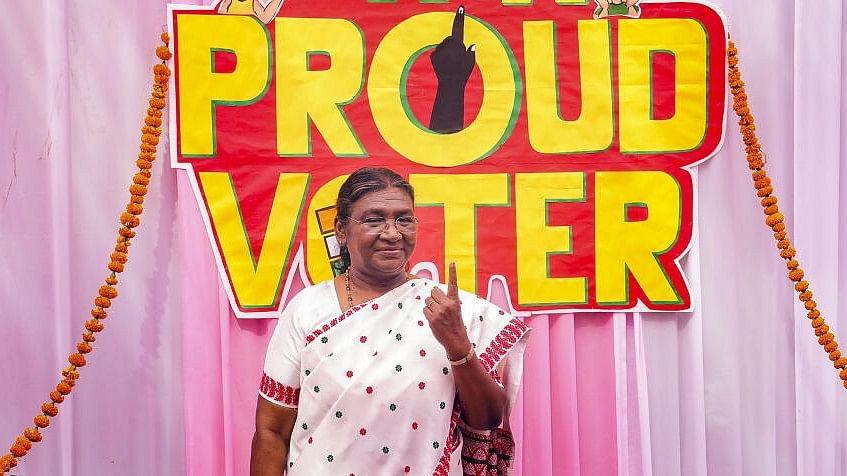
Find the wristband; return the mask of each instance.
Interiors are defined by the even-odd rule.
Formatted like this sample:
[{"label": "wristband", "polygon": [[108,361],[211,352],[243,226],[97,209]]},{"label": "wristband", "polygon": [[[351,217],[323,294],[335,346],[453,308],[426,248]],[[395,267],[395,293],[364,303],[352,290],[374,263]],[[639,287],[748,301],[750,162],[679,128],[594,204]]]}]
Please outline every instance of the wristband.
[{"label": "wristband", "polygon": [[448,363],[449,362],[451,366],[458,366],[462,365],[466,363],[472,359],[475,353],[475,349],[474,349],[473,345],[472,345],[468,353],[461,359],[455,361],[451,360],[448,359]]}]

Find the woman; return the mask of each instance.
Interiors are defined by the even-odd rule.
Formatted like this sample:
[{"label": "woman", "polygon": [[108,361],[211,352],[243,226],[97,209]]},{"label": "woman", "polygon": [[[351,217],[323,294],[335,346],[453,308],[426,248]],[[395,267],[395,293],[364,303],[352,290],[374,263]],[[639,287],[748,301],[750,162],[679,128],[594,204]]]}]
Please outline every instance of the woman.
[{"label": "woman", "polygon": [[339,189],[335,234],[349,264],[344,273],[333,279],[302,290],[285,308],[269,345],[257,408],[251,463],[251,475],[280,475],[284,466],[290,475],[462,474],[462,458],[469,474],[484,474],[487,465],[506,465],[509,460],[489,461],[489,447],[508,452],[509,432],[498,429],[516,394],[527,327],[494,305],[456,288],[455,266],[451,264],[447,287],[406,273],[406,267],[417,237],[418,224],[414,214],[414,190],[401,176],[387,169],[365,168],[354,172]]}]

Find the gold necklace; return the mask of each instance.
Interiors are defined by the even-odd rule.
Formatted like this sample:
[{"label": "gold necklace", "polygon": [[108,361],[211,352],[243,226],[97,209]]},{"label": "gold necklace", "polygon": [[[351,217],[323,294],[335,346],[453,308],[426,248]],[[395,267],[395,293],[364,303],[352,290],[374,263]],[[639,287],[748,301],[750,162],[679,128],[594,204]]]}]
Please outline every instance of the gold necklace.
[{"label": "gold necklace", "polygon": [[348,305],[348,309],[353,308],[353,300],[351,288],[350,277],[350,270],[352,266],[349,266],[345,273],[345,282],[347,297]]}]

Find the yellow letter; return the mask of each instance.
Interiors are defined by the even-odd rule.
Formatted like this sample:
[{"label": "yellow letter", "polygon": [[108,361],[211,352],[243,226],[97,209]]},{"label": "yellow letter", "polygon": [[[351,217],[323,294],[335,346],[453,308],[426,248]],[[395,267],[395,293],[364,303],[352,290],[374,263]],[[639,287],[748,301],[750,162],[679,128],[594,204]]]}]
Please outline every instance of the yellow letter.
[{"label": "yellow letter", "polygon": [[449,175],[411,174],[408,179],[415,189],[417,206],[442,206],[444,211],[444,251],[445,277],[447,263],[455,262],[459,287],[473,293],[477,293],[477,266],[476,245],[477,241],[476,208],[482,206],[510,206],[509,176],[505,174],[455,174]]},{"label": "yellow letter", "polygon": [[547,222],[547,204],[551,202],[578,202],[585,201],[585,174],[581,172],[562,172],[555,173],[517,174],[515,180],[516,244],[517,262],[518,302],[522,305],[582,304],[587,302],[587,282],[585,277],[549,277],[549,254],[569,254],[573,252],[571,226],[550,226]]},{"label": "yellow letter", "polygon": [[[596,223],[596,282],[597,304],[602,305],[630,303],[628,285],[630,272],[651,303],[680,303],[681,299],[657,258],[668,250],[676,243],[680,229],[681,194],[679,186],[674,177],[662,171],[633,171],[629,172],[598,172],[595,177]],[[647,220],[627,222],[626,207],[633,205],[646,206],[648,215]]]},{"label": "yellow letter", "polygon": [[[174,28],[178,35],[177,51],[179,100],[177,105],[180,119],[179,136],[181,155],[188,157],[211,157],[216,155],[215,124],[215,105],[249,105],[264,96],[269,86],[271,77],[269,35],[263,24],[253,16],[181,14],[177,16]],[[230,73],[215,73],[213,67],[213,57],[216,50],[233,52],[237,58],[235,70]]]},{"label": "yellow letter", "polygon": [[[620,150],[624,153],[646,153],[687,151],[697,148],[705,137],[707,116],[708,42],[704,28],[698,21],[691,19],[643,19],[618,21],[619,69]],[[675,56],[675,113],[672,118],[660,120],[652,119],[652,56],[653,52],[668,52]]]},{"label": "yellow letter", "polygon": [[211,222],[220,245],[222,261],[228,272],[234,296],[242,308],[274,306],[279,296],[282,273],[291,255],[291,249],[309,180],[309,174],[280,174],[258,262],[254,258],[230,174],[223,172],[201,172],[199,176],[209,212]]},{"label": "yellow letter", "polygon": [[[311,156],[310,120],[314,123],[329,147],[336,156],[363,156],[367,154],[341,108],[355,99],[361,91],[364,77],[364,39],[362,33],[354,23],[341,19],[307,18],[277,18],[275,22],[276,40],[276,99],[277,153],[282,156]],[[308,70],[308,55],[317,53],[330,55],[330,69],[314,71]]]},{"label": "yellow letter", "polygon": [[[562,121],[560,112],[556,30],[553,21],[524,21],[524,47],[526,78],[527,116],[529,140],[533,148],[538,152],[554,154],[601,151],[609,148],[614,134],[610,47],[608,22],[604,20],[581,20],[577,22],[580,68],[581,109],[579,119],[572,121]],[[564,78],[563,80],[572,83],[574,79]]]},{"label": "yellow letter", "polygon": [[421,54],[437,45],[449,32],[454,16],[453,12],[435,12],[414,16],[400,23],[387,33],[374,53],[368,80],[368,96],[375,123],[386,143],[408,160],[433,167],[452,167],[471,163],[492,154],[507,138],[518,116],[520,103],[520,77],[509,47],[493,27],[469,15],[465,16],[465,44],[476,44],[476,62],[483,78],[484,94],[480,110],[474,122],[459,132],[448,134],[435,134],[411,115],[406,98],[406,78],[408,71]]}]

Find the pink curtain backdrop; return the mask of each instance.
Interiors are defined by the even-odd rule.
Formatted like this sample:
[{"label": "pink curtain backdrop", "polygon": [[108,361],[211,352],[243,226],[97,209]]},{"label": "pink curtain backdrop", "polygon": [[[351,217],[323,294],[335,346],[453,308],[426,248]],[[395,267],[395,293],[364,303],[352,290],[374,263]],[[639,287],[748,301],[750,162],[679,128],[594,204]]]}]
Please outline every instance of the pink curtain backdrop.
[{"label": "pink curtain backdrop", "polygon": [[[541,475],[841,475],[847,461],[847,392],[817,342],[791,287],[754,194],[734,118],[729,116],[725,144],[718,155],[698,168],[697,238],[684,263],[689,280],[701,290],[693,313],[663,314],[630,313],[534,316],[527,321],[534,330],[527,350],[523,388],[511,420],[519,441],[516,475]],[[0,451],[4,451],[31,420],[59,378],[104,276],[132,174],[158,36],[166,21],[164,0],[30,1],[0,15],[0,266]],[[39,443],[12,473],[23,475],[187,474],[193,475],[246,475],[259,375],[273,320],[235,320],[231,314],[186,174],[168,169],[167,147],[162,145],[139,232],[115,302],[79,384]],[[841,2],[744,2],[721,0],[713,3],[724,12],[740,52],[742,71],[780,204],[820,308],[836,333],[847,326],[840,307],[847,292],[847,221],[841,207],[847,206],[847,167],[840,166],[847,142],[841,138],[847,112],[841,93],[847,86],[844,7]]]}]

